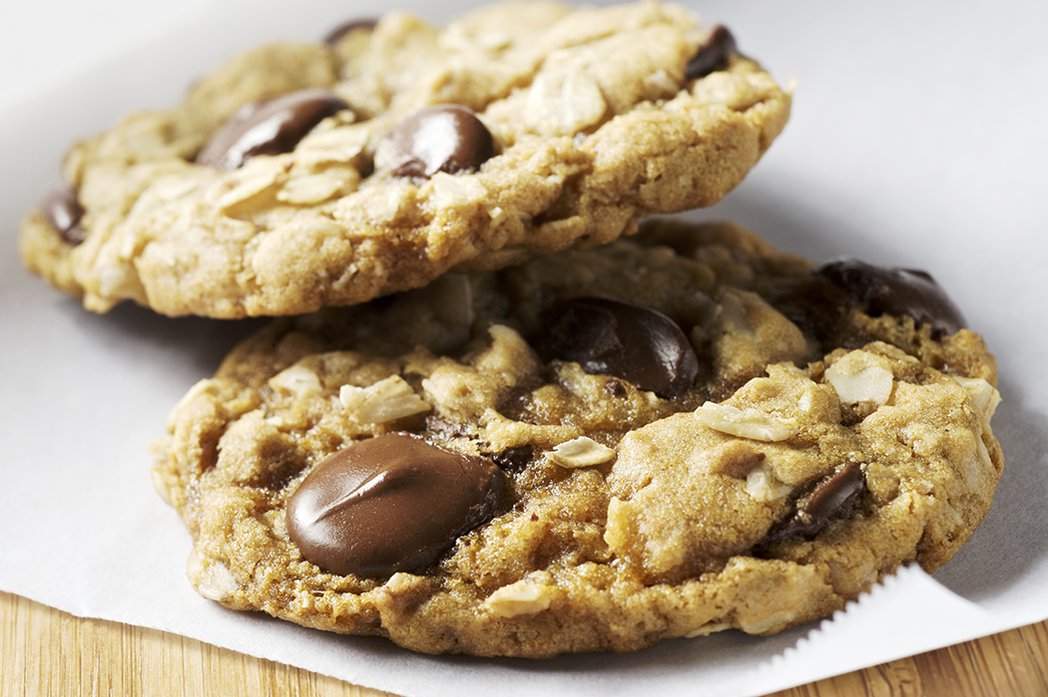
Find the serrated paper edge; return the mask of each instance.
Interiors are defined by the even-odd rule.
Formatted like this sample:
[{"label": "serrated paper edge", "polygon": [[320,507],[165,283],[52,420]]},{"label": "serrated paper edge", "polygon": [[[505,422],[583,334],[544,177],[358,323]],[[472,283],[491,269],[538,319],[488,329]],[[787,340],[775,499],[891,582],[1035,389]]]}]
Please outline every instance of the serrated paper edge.
[{"label": "serrated paper edge", "polygon": [[998,631],[991,613],[947,589],[915,563],[899,568],[814,627],[791,647],[763,662],[752,672],[737,694],[741,697],[753,697],[842,674],[961,642]]}]

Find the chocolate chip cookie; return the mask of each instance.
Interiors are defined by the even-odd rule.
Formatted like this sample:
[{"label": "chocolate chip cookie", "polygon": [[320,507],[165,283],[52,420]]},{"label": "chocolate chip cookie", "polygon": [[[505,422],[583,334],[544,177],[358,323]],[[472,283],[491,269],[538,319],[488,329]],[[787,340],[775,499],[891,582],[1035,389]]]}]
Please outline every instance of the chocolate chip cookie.
[{"label": "chocolate chip cookie", "polygon": [[643,2],[601,9],[546,3],[505,4],[473,13],[441,30],[402,12],[338,27],[323,43],[270,45],[239,57],[193,85],[182,103],[170,110],[134,114],[106,133],[77,144],[65,161],[66,190],[55,192],[26,222],[19,242],[26,264],[57,287],[81,296],[87,308],[101,313],[128,299],[167,314],[229,318],[310,312],[423,285],[452,268],[500,268],[539,253],[602,244],[635,230],[638,215],[710,205],[738,183],[785,126],[791,99],[755,62],[738,53],[727,29],[706,27],[681,6]]},{"label": "chocolate chip cookie", "polygon": [[183,518],[195,542],[187,574],[200,594],[235,609],[256,610],[311,627],[343,633],[381,635],[415,651],[538,657],[578,651],[638,649],[669,637],[693,637],[731,628],[762,635],[829,614],[905,561],[938,568],[966,541],[989,507],[1004,461],[989,424],[998,400],[995,360],[941,288],[923,271],[876,267],[851,258],[816,266],[784,254],[734,225],[652,222],[637,235],[599,248],[538,258],[512,269],[445,275],[429,287],[355,306],[274,322],[234,350],[214,377],[195,385],[171,414],[167,436],[157,443],[156,486]]}]

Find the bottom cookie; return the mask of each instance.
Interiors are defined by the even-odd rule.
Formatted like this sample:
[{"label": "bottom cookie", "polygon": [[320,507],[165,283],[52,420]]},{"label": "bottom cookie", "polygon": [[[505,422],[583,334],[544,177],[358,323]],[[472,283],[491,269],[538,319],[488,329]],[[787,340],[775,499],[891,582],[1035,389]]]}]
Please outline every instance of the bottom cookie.
[{"label": "bottom cookie", "polygon": [[913,560],[930,570],[946,562],[978,525],[990,505],[1004,460],[989,424],[998,400],[995,359],[929,275],[844,260],[814,268],[732,225],[653,221],[635,237],[599,249],[556,254],[502,272],[447,276],[424,289],[355,307],[275,322],[234,350],[214,377],[196,384],[173,411],[166,436],[157,443],[156,488],[182,515],[195,542],[187,572],[198,593],[233,609],[258,610],[307,626],[343,633],[382,635],[416,652],[543,657],[566,652],[639,649],[669,637],[693,637],[731,628],[762,635],[828,615],[901,564]]}]

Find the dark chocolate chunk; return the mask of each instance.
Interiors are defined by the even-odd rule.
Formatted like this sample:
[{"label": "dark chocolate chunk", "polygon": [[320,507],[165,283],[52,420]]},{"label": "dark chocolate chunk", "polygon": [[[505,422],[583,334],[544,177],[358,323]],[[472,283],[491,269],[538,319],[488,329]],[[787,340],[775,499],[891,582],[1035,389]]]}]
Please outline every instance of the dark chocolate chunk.
[{"label": "dark chocolate chunk", "polygon": [[287,524],[289,535],[307,560],[332,574],[382,578],[399,571],[421,571],[434,563],[460,536],[490,519],[495,513],[509,506],[509,492],[504,474],[490,459],[447,451],[408,434],[387,434],[349,445],[321,462],[300,484],[288,503]]},{"label": "dark chocolate chunk", "polygon": [[84,211],[77,199],[76,194],[71,188],[61,188],[53,191],[45,197],[40,206],[40,210],[49,224],[56,230],[64,241],[71,245],[79,245],[86,237],[86,231],[80,224]]},{"label": "dark chocolate chunk", "polygon": [[586,373],[615,376],[633,384],[640,389],[653,391],[664,398],[678,396],[691,387],[699,373],[698,358],[687,336],[670,317],[651,309],[608,299],[585,298],[571,300],[556,307],[547,315],[547,331],[540,341],[540,348],[547,357],[578,362]]},{"label": "dark chocolate chunk", "polygon": [[[425,430],[430,433],[444,439],[448,440],[469,435],[470,431],[465,425],[437,416],[430,414],[425,418]],[[389,296],[383,297],[373,302],[377,303],[388,300]]]},{"label": "dark chocolate chunk", "polygon": [[685,79],[694,80],[705,76],[715,71],[727,69],[731,56],[737,52],[736,42],[731,32],[723,25],[716,25],[706,40],[688,62],[685,68]]},{"label": "dark chocolate chunk", "polygon": [[513,471],[517,471],[522,469],[528,465],[534,456],[533,446],[528,445],[522,445],[508,448],[500,452],[491,455],[492,460],[500,467],[505,470]]},{"label": "dark chocolate chunk", "polygon": [[830,281],[850,294],[858,301],[862,309],[871,316],[890,315],[908,315],[918,322],[928,324],[939,333],[954,333],[966,325],[964,317],[941,288],[927,272],[907,269],[878,267],[856,259],[847,258],[830,262],[816,269],[814,274]]},{"label": "dark chocolate chunk", "polygon": [[337,25],[326,34],[323,39],[324,43],[330,46],[334,46],[343,38],[350,33],[357,30],[372,30],[377,24],[377,19],[373,18],[358,19],[350,20]]},{"label": "dark chocolate chunk", "polygon": [[269,100],[245,106],[218,129],[196,157],[196,162],[222,169],[235,169],[252,157],[259,155],[272,155],[290,152],[306,134],[325,118],[348,108],[346,102],[325,89],[305,89]]},{"label": "dark chocolate chunk", "polygon": [[843,514],[856,504],[866,490],[864,473],[858,464],[848,463],[845,467],[819,484],[809,496],[804,504],[795,511],[793,515],[769,534],[768,541],[772,541],[795,537],[810,539],[816,535],[833,519]]},{"label": "dark chocolate chunk", "polygon": [[767,299],[782,313],[798,326],[805,335],[812,337],[838,348],[852,330],[846,321],[851,312],[857,305],[856,299],[843,289],[824,278],[810,274],[802,277],[780,278],[766,287]]},{"label": "dark chocolate chunk", "polygon": [[452,173],[474,171],[495,154],[494,141],[490,132],[469,108],[458,105],[449,104],[431,107],[420,111],[401,122],[387,137],[392,154],[392,175],[402,177],[430,177],[438,172]]}]

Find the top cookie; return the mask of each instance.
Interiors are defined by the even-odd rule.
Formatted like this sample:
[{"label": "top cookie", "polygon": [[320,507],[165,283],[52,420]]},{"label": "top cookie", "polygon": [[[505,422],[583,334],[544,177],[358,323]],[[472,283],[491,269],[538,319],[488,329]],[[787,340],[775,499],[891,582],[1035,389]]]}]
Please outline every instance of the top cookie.
[{"label": "top cookie", "polygon": [[175,109],[130,115],[111,131],[77,144],[64,162],[70,191],[52,196],[24,225],[19,245],[27,266],[63,290],[83,296],[85,308],[103,312],[128,299],[165,314],[227,318],[305,313],[325,306],[357,303],[386,293],[420,286],[452,268],[500,268],[539,253],[600,244],[633,231],[638,216],[712,204],[738,183],[786,124],[791,98],[756,63],[736,53],[730,32],[705,27],[683,7],[647,2],[600,9],[537,3],[500,5],[468,15],[442,31],[401,12],[340,28],[322,44],[275,44],[244,54],[197,83]]}]

